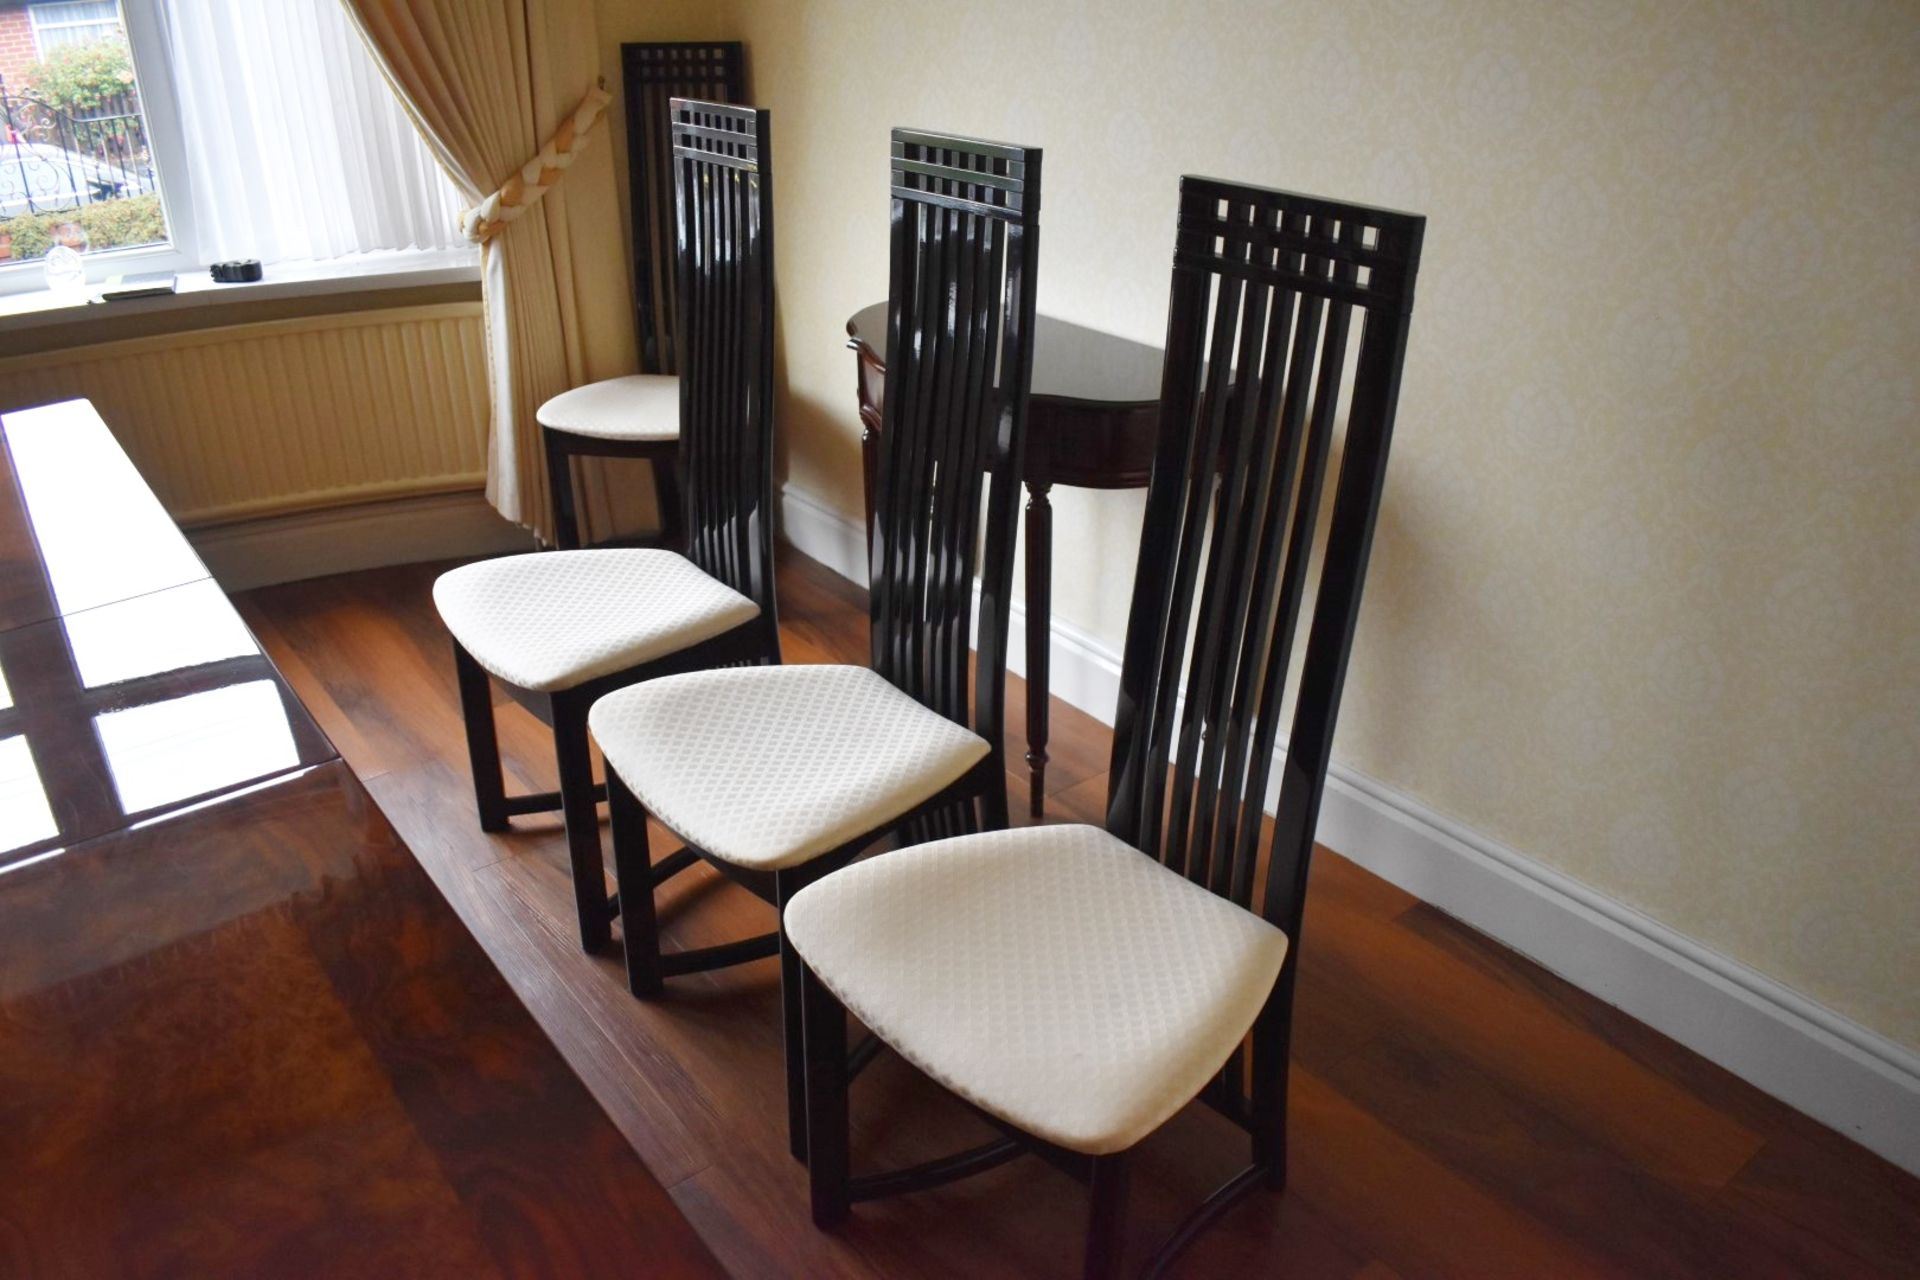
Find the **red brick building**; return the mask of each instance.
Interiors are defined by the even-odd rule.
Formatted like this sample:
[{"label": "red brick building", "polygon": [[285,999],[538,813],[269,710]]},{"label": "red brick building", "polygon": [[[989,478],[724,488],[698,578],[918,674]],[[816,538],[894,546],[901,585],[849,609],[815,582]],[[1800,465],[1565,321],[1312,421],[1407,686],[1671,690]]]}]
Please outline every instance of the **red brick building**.
[{"label": "red brick building", "polygon": [[0,0],[0,77],[12,93],[25,87],[26,74],[45,54],[64,44],[85,44],[120,34],[121,24],[118,0]]},{"label": "red brick building", "polygon": [[24,72],[37,62],[39,56],[26,0],[0,0],[0,79],[11,89],[16,90],[24,86]]}]

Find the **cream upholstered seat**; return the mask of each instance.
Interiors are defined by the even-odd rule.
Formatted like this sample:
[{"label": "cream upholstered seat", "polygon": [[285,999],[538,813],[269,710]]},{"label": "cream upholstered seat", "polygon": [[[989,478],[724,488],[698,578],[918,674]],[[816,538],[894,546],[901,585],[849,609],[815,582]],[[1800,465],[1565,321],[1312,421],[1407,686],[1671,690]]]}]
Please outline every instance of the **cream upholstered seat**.
[{"label": "cream upholstered seat", "polygon": [[749,868],[775,870],[798,866],[902,815],[957,780],[989,753],[987,741],[924,706],[866,667],[803,665],[705,671],[665,677],[609,694],[593,704],[588,724],[609,765],[657,819],[690,843],[723,860]]},{"label": "cream upholstered seat", "polygon": [[1249,1029],[1272,990],[1289,943],[1284,934],[1257,916],[1191,882],[1098,827],[1078,825],[1029,828],[958,837],[886,853],[831,874],[796,893],[785,912],[786,935],[819,980],[889,1046],[962,1097],[1032,1134],[1091,1156],[1126,1150],[1198,1094]]},{"label": "cream upholstered seat", "polygon": [[648,548],[536,552],[476,562],[442,574],[433,587],[435,605],[449,631],[483,668],[505,682],[540,693],[562,690],[674,653],[738,627],[760,614],[759,606],[674,552]]},{"label": "cream upholstered seat", "polygon": [[680,425],[679,382],[677,376],[637,374],[601,380],[580,386],[546,400],[536,412],[536,419],[542,426],[576,435],[619,441],[671,441],[678,438]]}]

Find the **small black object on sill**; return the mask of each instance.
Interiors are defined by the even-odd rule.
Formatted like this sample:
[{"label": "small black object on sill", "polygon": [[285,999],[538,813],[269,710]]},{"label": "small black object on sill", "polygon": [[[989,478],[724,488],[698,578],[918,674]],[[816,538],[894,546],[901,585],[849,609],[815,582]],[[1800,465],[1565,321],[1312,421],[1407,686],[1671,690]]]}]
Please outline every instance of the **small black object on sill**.
[{"label": "small black object on sill", "polygon": [[99,299],[105,302],[120,301],[155,296],[171,295],[176,292],[176,276],[170,272],[126,276],[115,276],[109,279],[99,292]]},{"label": "small black object on sill", "polygon": [[211,264],[210,273],[213,280],[223,283],[237,283],[256,282],[262,279],[263,271],[261,263],[257,259],[234,260]]}]

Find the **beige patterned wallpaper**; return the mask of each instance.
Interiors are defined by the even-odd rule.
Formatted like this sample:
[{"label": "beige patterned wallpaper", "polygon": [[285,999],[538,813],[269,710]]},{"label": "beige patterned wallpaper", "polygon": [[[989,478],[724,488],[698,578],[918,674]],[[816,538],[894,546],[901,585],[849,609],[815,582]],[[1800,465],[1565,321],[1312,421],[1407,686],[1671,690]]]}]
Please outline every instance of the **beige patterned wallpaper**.
[{"label": "beige patterned wallpaper", "polygon": [[[756,97],[775,112],[788,480],[851,515],[859,510],[857,431],[843,319],[885,291],[886,130],[896,123],[974,132],[1047,148],[1039,298],[1044,311],[1157,342],[1164,318],[1176,178],[1188,170],[1412,208],[1431,218],[1395,457],[1337,751],[1343,761],[1909,1046],[1920,1047],[1920,64],[1920,8],[1906,0],[1709,0],[1326,4],[1120,0],[979,0],[963,5],[735,0],[717,19],[749,41]],[[1119,649],[1140,509],[1137,495],[1059,494],[1057,613]]]}]

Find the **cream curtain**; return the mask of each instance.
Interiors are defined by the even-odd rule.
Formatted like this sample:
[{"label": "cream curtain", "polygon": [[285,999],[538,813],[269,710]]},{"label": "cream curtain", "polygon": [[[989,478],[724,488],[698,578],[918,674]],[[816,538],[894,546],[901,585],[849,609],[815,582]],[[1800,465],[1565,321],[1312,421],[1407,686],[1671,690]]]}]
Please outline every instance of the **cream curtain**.
[{"label": "cream curtain", "polygon": [[[482,245],[492,406],[487,497],[504,516],[551,537],[551,516],[535,411],[545,399],[584,382],[633,372],[637,365],[632,312],[609,136],[596,137],[539,204]],[[470,206],[493,192],[530,160],[596,83],[600,49],[590,0],[343,0],[413,118]],[[599,526],[608,523],[605,479],[593,476],[581,487]]]}]

